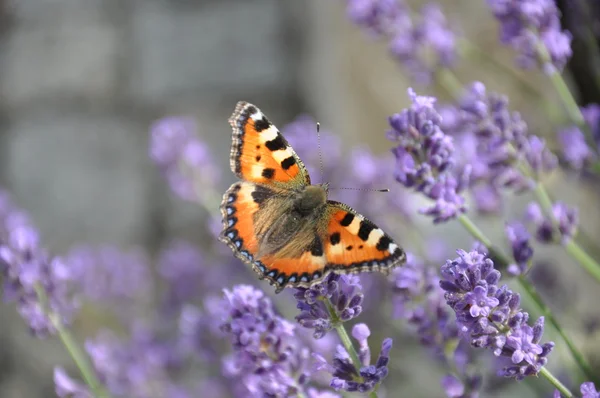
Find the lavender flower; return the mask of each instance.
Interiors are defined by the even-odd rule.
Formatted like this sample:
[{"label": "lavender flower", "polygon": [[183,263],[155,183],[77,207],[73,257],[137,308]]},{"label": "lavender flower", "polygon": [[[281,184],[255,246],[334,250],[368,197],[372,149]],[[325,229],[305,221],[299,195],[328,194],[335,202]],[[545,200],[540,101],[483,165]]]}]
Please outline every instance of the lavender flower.
[{"label": "lavender flower", "polygon": [[224,364],[224,371],[227,376],[240,380],[247,391],[245,396],[291,396],[304,390],[305,386],[309,379],[305,366],[309,357],[309,350],[298,345],[298,340],[295,336],[295,326],[274,313],[271,302],[262,291],[246,285],[237,285],[231,291],[225,290],[225,298],[222,302],[221,307],[225,318],[221,325],[221,329],[231,342],[234,351]]},{"label": "lavender flower", "polygon": [[455,176],[451,172],[454,161],[454,140],[440,129],[441,117],[434,108],[435,98],[417,96],[411,88],[408,92],[413,103],[411,107],[389,117],[389,123],[392,128],[387,134],[388,138],[399,145],[392,150],[396,157],[397,163],[395,171],[395,178],[406,187],[414,189],[435,201],[434,205],[420,210],[421,213],[432,216],[436,223],[446,221],[465,211],[464,200],[460,193],[466,183],[470,169],[466,168],[461,175]]},{"label": "lavender flower", "polygon": [[[424,261],[408,253],[406,264],[402,267],[394,270],[392,280],[394,317],[406,319],[423,346],[430,349],[437,359],[449,367],[456,370],[461,379],[448,375],[443,378],[441,383],[448,397],[475,397],[481,387],[481,375],[468,370],[468,365],[472,359],[467,347],[459,341],[460,337],[456,322],[444,300],[444,292],[439,285],[440,279],[434,268],[426,266]],[[452,356],[448,356],[448,347],[457,346]]]},{"label": "lavender flower", "polygon": [[[513,188],[518,192],[534,188],[536,179],[555,168],[557,164],[556,157],[547,149],[543,140],[534,135],[528,134],[527,125],[522,119],[519,113],[509,111],[508,106],[508,98],[495,93],[487,93],[484,84],[475,81],[469,88],[461,100],[460,110],[461,114],[458,130],[463,134],[473,135],[476,139],[472,142],[474,159],[470,160],[474,171],[471,177],[471,186],[478,183],[489,184],[495,187],[506,187]],[[530,171],[526,174],[522,172],[522,166],[526,166]]]},{"label": "lavender flower", "polygon": [[[552,205],[552,214],[555,222],[544,215],[540,206],[535,202],[531,202],[528,206],[525,215],[525,219],[534,225],[536,232],[536,237],[538,241],[543,243],[560,242],[565,242],[571,239],[575,236],[579,221],[577,208],[569,208],[565,203],[557,202]],[[561,236],[556,236],[558,231]]]},{"label": "lavender flower", "polygon": [[519,54],[518,61],[521,66],[526,68],[536,66],[541,60],[539,56],[538,46],[544,46],[550,58],[550,64],[542,65],[546,71],[561,70],[572,54],[570,45],[572,37],[568,31],[561,31],[559,11],[554,0],[487,0],[488,4],[494,15],[501,23],[500,39],[502,43],[511,45]]},{"label": "lavender flower", "polygon": [[89,390],[87,387],[78,382],[74,380],[68,375],[64,369],[60,367],[56,367],[54,370],[54,381],[55,385],[56,395],[61,398],[93,398],[93,394]]},{"label": "lavender flower", "polygon": [[[67,264],[59,257],[52,258],[40,245],[38,231],[31,225],[26,214],[13,206],[5,192],[0,192],[0,203],[2,207],[0,211],[0,273],[4,278],[3,294],[4,300],[8,302],[16,302],[18,311],[35,335],[41,337],[57,332],[49,316],[55,317],[57,322],[69,324],[78,306],[71,293],[72,275]],[[46,296],[46,304],[42,303],[37,291]]]},{"label": "lavender flower", "polygon": [[570,167],[579,170],[589,165],[596,158],[596,154],[590,149],[585,140],[585,136],[578,127],[573,126],[559,131],[558,136],[564,158]]},{"label": "lavender flower", "polygon": [[594,383],[592,382],[583,382],[580,387],[580,391],[582,395],[582,398],[600,398],[600,391],[597,391]]},{"label": "lavender flower", "polygon": [[[173,191],[182,199],[192,201],[203,200],[201,201],[212,200],[209,196],[210,188],[215,186],[219,180],[220,176],[219,170],[214,164],[210,155],[210,150],[196,135],[196,126],[193,120],[188,118],[169,117],[159,120],[152,125],[150,133],[150,156],[157,165]],[[203,187],[202,191],[198,187]]]},{"label": "lavender flower", "polygon": [[598,148],[600,148],[600,104],[591,104],[582,108],[581,111],[583,115],[585,121],[590,128],[592,136]]},{"label": "lavender flower", "polygon": [[358,316],[362,311],[363,293],[359,278],[353,275],[340,275],[331,273],[321,282],[309,288],[298,288],[294,295],[297,301],[297,307],[301,313],[295,317],[299,324],[306,328],[314,329],[314,337],[318,339],[322,337],[340,322],[346,322]]},{"label": "lavender flower", "polygon": [[524,225],[518,222],[505,225],[505,233],[509,242],[511,245],[512,252],[515,263],[509,265],[507,269],[508,272],[513,275],[521,275],[527,270],[529,262],[533,256],[533,250],[530,244],[530,235]]},{"label": "lavender flower", "polygon": [[469,339],[471,344],[475,347],[492,349],[495,355],[511,358],[512,364],[501,370],[500,375],[520,380],[527,376],[536,375],[547,362],[547,357],[554,347],[554,343],[539,344],[543,333],[544,318],[540,317],[532,327],[527,324],[529,314],[520,309],[520,296],[514,293],[506,286],[497,286],[501,276],[499,271],[495,270],[493,262],[479,251],[467,252],[459,249],[459,257],[452,261],[448,260],[441,268],[442,279],[439,284],[445,291],[446,303],[455,311],[459,328]]},{"label": "lavender flower", "polygon": [[365,29],[368,33],[388,39],[391,54],[402,63],[416,81],[426,84],[430,82],[434,71],[442,67],[451,67],[455,64],[457,57],[456,39],[439,5],[432,3],[425,5],[419,14],[412,17],[411,11],[403,1],[395,0],[347,0],[347,13],[351,21]]},{"label": "lavender flower", "polygon": [[134,327],[130,341],[119,339],[112,333],[107,331],[102,333],[96,338],[86,342],[86,349],[92,360],[94,366],[104,384],[110,393],[117,397],[146,398],[172,396],[173,391],[180,391],[180,387],[173,380],[173,375],[180,369],[186,354],[178,346],[177,341],[160,338],[146,328],[140,327]]},{"label": "lavender flower", "polygon": [[323,357],[317,354],[312,354],[316,361],[314,366],[316,370],[324,370],[330,373],[334,376],[330,383],[331,387],[338,391],[342,390],[351,392],[355,391],[363,393],[371,391],[386,377],[388,373],[389,353],[392,347],[392,338],[387,338],[383,340],[381,350],[378,359],[374,365],[370,364],[370,351],[367,340],[370,334],[369,328],[364,324],[358,324],[353,327],[352,333],[353,337],[358,341],[360,348],[359,356],[361,368],[357,369],[350,356],[344,347],[339,345],[333,359],[333,363],[329,364]]}]

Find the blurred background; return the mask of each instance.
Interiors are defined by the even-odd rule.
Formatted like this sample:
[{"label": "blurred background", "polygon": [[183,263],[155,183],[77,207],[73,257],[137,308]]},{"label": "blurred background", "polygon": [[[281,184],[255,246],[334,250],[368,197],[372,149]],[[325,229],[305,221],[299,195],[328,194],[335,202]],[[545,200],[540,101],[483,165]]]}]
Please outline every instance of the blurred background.
[{"label": "blurred background", "polygon": [[[141,247],[152,255],[174,238],[183,238],[202,246],[210,238],[204,226],[212,214],[173,195],[148,156],[149,127],[154,120],[171,115],[190,115],[198,122],[198,135],[208,144],[222,175],[222,191],[235,180],[228,167],[231,130],[227,121],[237,101],[245,100],[256,104],[280,127],[307,112],[340,139],[345,158],[357,144],[388,157],[391,145],[386,141],[387,117],[408,105],[406,90],[412,84],[419,93],[438,96],[442,102],[452,98],[442,88],[414,86],[401,66],[389,56],[385,43],[369,37],[347,19],[343,1],[214,0],[0,0],[0,182],[29,213],[41,231],[44,243],[54,254],[66,253],[77,244],[110,244],[122,248]],[[451,25],[483,51],[458,63],[457,73],[463,81],[482,80],[489,89],[509,95],[512,108],[520,110],[533,132],[546,138],[555,149],[555,127],[565,122],[559,101],[542,73],[514,68],[514,53],[498,43],[497,24],[482,0],[441,0],[441,4]],[[11,304],[0,306],[0,398],[53,397],[52,367],[56,364],[72,367],[58,339],[39,340],[32,337]],[[572,267],[562,252],[544,248],[535,254],[537,261],[546,263],[538,287],[584,352],[600,356],[598,289],[579,267]],[[385,384],[390,396],[419,397],[443,396],[438,383],[429,381],[440,373],[408,333],[399,335],[390,375]],[[584,236],[595,237],[600,231],[597,182],[558,173],[549,182],[549,190],[580,209]],[[581,104],[600,101],[600,94],[585,83],[586,53],[574,45],[575,55],[565,74]],[[449,248],[444,258],[454,258],[454,248],[469,248],[471,241],[456,223],[433,229],[429,219],[416,217],[422,235],[443,237]],[[82,340],[111,321],[89,309],[79,316],[74,329]],[[502,383],[483,396],[543,396],[549,389],[538,391]],[[490,236],[503,243],[503,225],[496,219],[480,219]],[[563,351],[559,345],[550,360],[550,367],[560,364]],[[515,200],[514,214],[521,214],[526,197]],[[555,120],[550,120],[538,99],[544,97]]]}]

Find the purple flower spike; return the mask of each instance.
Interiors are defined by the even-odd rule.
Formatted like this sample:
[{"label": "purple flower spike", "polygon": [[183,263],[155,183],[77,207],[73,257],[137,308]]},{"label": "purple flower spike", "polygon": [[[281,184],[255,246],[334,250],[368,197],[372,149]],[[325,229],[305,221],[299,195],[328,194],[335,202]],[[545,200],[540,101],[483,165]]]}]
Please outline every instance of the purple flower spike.
[{"label": "purple flower spike", "polygon": [[597,391],[594,383],[592,382],[583,382],[580,387],[580,391],[582,395],[582,398],[600,398],[600,391]]},{"label": "purple flower spike", "polygon": [[[40,247],[38,231],[31,225],[26,214],[13,206],[6,194],[0,192],[0,253],[0,273],[3,277],[3,297],[6,302],[15,302],[19,313],[28,324],[32,332],[39,337],[43,337],[56,331],[48,316],[50,312],[64,324],[69,324],[78,306],[73,294],[73,275],[69,266],[63,259],[50,257],[46,251]],[[47,297],[46,305],[41,304],[37,290],[44,292]]]},{"label": "purple flower spike", "polygon": [[511,46],[519,53],[518,60],[521,67],[532,67],[539,64],[537,46],[545,46],[550,58],[550,64],[541,66],[546,70],[562,69],[572,54],[571,45],[571,36],[569,32],[561,30],[559,11],[554,0],[487,0],[488,4],[494,15],[501,23],[500,41]]},{"label": "purple flower spike", "polygon": [[220,306],[225,318],[221,325],[221,330],[229,339],[233,348],[233,354],[225,362],[225,374],[234,379],[240,379],[247,390],[245,396],[292,396],[303,390],[304,386],[310,379],[306,367],[310,354],[308,349],[299,345],[299,340],[296,335],[295,325],[275,314],[270,300],[263,292],[247,285],[237,285],[231,290],[224,290],[225,298]]},{"label": "purple flower spike", "polygon": [[[322,282],[309,288],[298,288],[294,294],[300,314],[295,317],[298,323],[304,327],[314,329],[314,338],[321,338],[339,322],[345,322],[357,317],[362,311],[363,293],[359,278],[353,275],[340,275],[331,273]],[[332,318],[331,310],[334,314]]]},{"label": "purple flower spike", "polygon": [[[210,155],[210,149],[196,136],[196,123],[190,118],[169,117],[155,122],[150,128],[150,156],[170,185],[172,191],[185,200],[194,201],[206,199],[200,196],[204,194],[207,188],[214,187],[219,180],[219,170],[214,164]],[[197,189],[200,185],[205,189],[201,192]]]},{"label": "purple flower spike", "polygon": [[571,239],[575,236],[579,221],[577,208],[570,208],[565,204],[561,202],[554,203],[552,207],[553,216],[561,236],[557,236],[556,229],[552,220],[545,216],[537,203],[533,202],[528,205],[525,215],[525,219],[534,225],[536,229],[536,237],[539,242],[545,243],[558,242],[565,242]]},{"label": "purple flower spike", "polygon": [[501,275],[494,267],[493,262],[482,253],[477,251],[467,252],[458,250],[459,257],[440,267],[443,278],[439,285],[446,291],[445,295],[446,303],[455,311],[458,324],[461,329],[468,337],[472,346],[491,349],[495,355],[511,358],[513,365],[505,367],[499,374],[519,380],[531,375],[536,375],[547,362],[547,357],[554,347],[553,342],[539,344],[543,333],[544,318],[542,316],[532,327],[527,324],[530,315],[519,308],[520,300],[518,295],[509,290],[507,286],[497,286]]},{"label": "purple flower spike", "polygon": [[523,273],[527,270],[529,262],[533,255],[533,249],[530,244],[530,235],[524,225],[518,222],[505,225],[505,233],[512,249],[512,252],[515,263],[508,266],[508,272],[515,276]]},{"label": "purple flower spike", "polygon": [[453,138],[443,133],[441,129],[441,117],[434,107],[435,98],[418,96],[410,88],[408,92],[413,103],[411,107],[389,117],[389,123],[392,128],[387,134],[388,138],[399,144],[392,151],[396,157],[396,163],[395,176],[398,182],[423,194],[435,202],[433,206],[419,210],[424,214],[432,216],[435,222],[443,222],[451,219],[465,211],[464,199],[459,193],[464,186],[463,182],[471,169],[466,169],[463,175],[457,177],[450,173],[454,163],[454,145]]},{"label": "purple flower spike", "polygon": [[451,375],[447,375],[443,377],[441,383],[443,388],[445,392],[447,397],[452,398],[462,398],[465,391],[465,387],[463,383],[455,377]]},{"label": "purple flower spike", "polygon": [[[343,346],[338,346],[331,365],[326,362],[324,358],[318,355],[313,355],[316,361],[315,368],[318,370],[325,370],[333,375],[330,385],[334,390],[339,391],[357,392],[364,393],[371,391],[387,376],[388,372],[389,354],[392,347],[392,338],[385,338],[382,343],[381,351],[375,364],[371,365],[367,362],[363,362],[359,370],[352,362],[349,355]],[[362,327],[355,333],[364,339],[366,330]]]},{"label": "purple flower spike", "polygon": [[558,135],[558,139],[560,143],[564,159],[572,169],[579,170],[591,164],[597,157],[596,153],[593,152],[585,141],[585,137],[583,133],[579,128],[573,126],[559,131]]}]

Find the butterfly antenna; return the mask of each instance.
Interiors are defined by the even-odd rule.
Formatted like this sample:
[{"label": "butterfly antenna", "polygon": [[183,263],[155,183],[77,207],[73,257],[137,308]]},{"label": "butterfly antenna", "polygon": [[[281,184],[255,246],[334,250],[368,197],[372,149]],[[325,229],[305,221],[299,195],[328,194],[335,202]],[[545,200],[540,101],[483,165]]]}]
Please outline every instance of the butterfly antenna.
[{"label": "butterfly antenna", "polygon": [[349,190],[362,191],[381,192],[390,192],[390,189],[387,188],[383,189],[374,189],[362,188],[342,187],[336,187],[334,188],[330,188],[330,190]]},{"label": "butterfly antenna", "polygon": [[324,182],[324,170],[322,154],[321,146],[320,133],[320,123],[318,122],[316,123],[317,139],[318,149],[319,155],[320,171],[321,177],[321,181]]}]

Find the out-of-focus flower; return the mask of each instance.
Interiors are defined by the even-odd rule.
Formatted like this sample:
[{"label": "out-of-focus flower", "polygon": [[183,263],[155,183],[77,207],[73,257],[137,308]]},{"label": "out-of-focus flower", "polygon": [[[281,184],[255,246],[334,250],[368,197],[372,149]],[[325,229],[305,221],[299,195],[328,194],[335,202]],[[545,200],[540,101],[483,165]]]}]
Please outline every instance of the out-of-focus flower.
[{"label": "out-of-focus flower", "polygon": [[220,306],[223,319],[221,330],[229,338],[234,352],[224,361],[224,374],[236,380],[240,380],[246,391],[246,396],[258,397],[271,396],[292,396],[304,390],[309,379],[309,374],[306,368],[310,353],[306,347],[300,345],[295,335],[295,325],[276,315],[273,310],[271,301],[261,291],[246,285],[237,285],[231,290],[225,290],[225,297]]},{"label": "out-of-focus flower", "polygon": [[68,375],[64,369],[60,367],[56,367],[54,370],[54,379],[56,395],[61,398],[93,398],[93,395],[86,386],[74,380]]},{"label": "out-of-focus flower", "polygon": [[[473,151],[473,157],[467,161],[473,165],[473,173],[471,177],[471,184],[475,185],[479,183],[490,184],[495,187],[509,187],[514,189],[518,192],[533,188],[536,180],[544,173],[548,172],[555,168],[557,164],[556,158],[547,148],[544,141],[535,135],[528,134],[527,126],[518,112],[511,112],[508,108],[508,98],[495,93],[487,93],[484,84],[475,81],[468,89],[462,98],[460,107],[461,117],[457,130],[464,134],[472,134],[476,140],[472,141]],[[531,172],[526,174],[522,172],[521,166],[526,166]]]},{"label": "out-of-focus flower", "polygon": [[482,253],[476,250],[471,252],[458,250],[459,257],[441,266],[442,279],[439,284],[446,292],[445,296],[447,304],[455,311],[459,328],[469,339],[472,346],[491,349],[495,355],[511,358],[512,365],[504,367],[499,375],[520,380],[527,376],[536,375],[547,362],[547,357],[554,347],[552,342],[540,344],[544,326],[544,318],[540,317],[531,328],[528,324],[529,314],[520,309],[520,296],[512,291],[506,286],[497,286],[501,276],[499,271],[495,270],[493,262]]},{"label": "out-of-focus flower", "polygon": [[347,0],[347,13],[350,20],[370,33],[389,40],[389,48],[391,53],[409,72],[416,81],[426,84],[432,80],[433,71],[441,67],[451,67],[455,64],[457,57],[456,35],[450,27],[439,5],[434,3],[429,3],[422,7],[421,11],[412,16],[409,8],[403,1],[395,0]]},{"label": "out-of-focus flower", "polygon": [[532,67],[540,64],[538,46],[544,46],[550,58],[550,64],[541,65],[545,71],[557,69],[562,70],[572,54],[571,45],[572,36],[569,32],[561,30],[560,17],[559,11],[554,0],[486,0],[493,14],[501,23],[500,39],[502,43],[511,45],[519,54],[517,60],[522,67]]},{"label": "out-of-focus flower", "polygon": [[121,340],[109,331],[101,333],[96,339],[86,341],[86,349],[92,360],[94,366],[108,391],[115,397],[148,398],[171,396],[171,392],[180,391],[181,387],[174,383],[172,375],[179,370],[187,353],[182,351],[179,347],[177,341],[161,339],[152,332],[142,327],[134,327],[130,340]]},{"label": "out-of-focus flower", "polygon": [[593,139],[600,150],[600,104],[590,104],[581,109],[584,119],[590,128]]},{"label": "out-of-focus flower", "polygon": [[582,398],[600,398],[600,391],[597,391],[594,383],[592,382],[583,382],[580,387],[580,391],[582,395]]},{"label": "out-of-focus flower", "polygon": [[443,222],[453,218],[465,211],[464,199],[460,193],[469,178],[470,168],[465,168],[461,174],[457,176],[450,172],[455,161],[454,156],[455,147],[453,138],[445,134],[440,128],[441,118],[434,107],[435,98],[417,96],[411,88],[408,93],[413,103],[411,107],[391,116],[388,121],[393,130],[388,131],[387,136],[390,140],[399,144],[392,151],[396,157],[395,177],[401,184],[423,194],[436,203],[419,211],[422,213],[432,216],[435,222]]},{"label": "out-of-focus flower", "polygon": [[169,117],[156,121],[150,128],[150,157],[154,161],[174,192],[184,200],[195,201],[213,199],[206,193],[216,186],[220,178],[220,171],[215,165],[210,154],[210,149],[196,136],[196,125],[192,119],[180,117]]},{"label": "out-of-focus flower", "polygon": [[[3,292],[4,301],[15,302],[19,313],[28,324],[33,333],[40,337],[56,331],[54,326],[49,317],[50,314],[64,324],[69,324],[78,306],[71,293],[73,276],[69,267],[62,258],[52,257],[40,246],[38,231],[30,222],[26,214],[12,205],[9,198],[4,192],[0,192],[0,260],[0,273],[4,279]],[[45,305],[40,299],[38,291],[47,296]]]},{"label": "out-of-focus flower", "polygon": [[596,153],[593,152],[586,143],[584,135],[579,128],[573,126],[559,131],[558,135],[558,139],[560,143],[564,159],[572,168],[579,170],[590,164],[592,161],[596,159]]},{"label": "out-of-focus flower", "polygon": [[315,370],[324,370],[332,374],[333,378],[330,383],[331,387],[338,391],[342,390],[352,392],[354,391],[362,393],[372,391],[388,374],[389,353],[392,347],[392,338],[387,338],[383,340],[379,356],[375,364],[370,364],[370,351],[367,340],[370,334],[369,328],[364,324],[358,324],[353,327],[352,335],[358,341],[360,349],[359,353],[360,369],[357,369],[356,365],[352,361],[349,354],[343,346],[339,345],[333,359],[333,363],[329,364],[323,357],[317,354],[312,354],[316,361],[314,365]]},{"label": "out-of-focus flower", "polygon": [[[525,214],[525,219],[534,225],[536,232],[536,237],[538,241],[544,243],[559,242],[563,243],[571,239],[575,236],[579,222],[578,211],[576,208],[569,208],[564,202],[557,202],[552,205],[552,214],[555,221],[544,215],[539,204],[535,202],[531,202],[527,207]],[[556,236],[558,231],[561,236]]]},{"label": "out-of-focus flower", "polygon": [[[430,349],[437,359],[455,371],[455,375],[460,376],[461,380],[449,375],[442,379],[442,385],[448,397],[475,397],[481,386],[481,375],[472,372],[469,368],[471,356],[464,344],[459,343],[460,337],[455,318],[450,309],[445,303],[444,291],[439,284],[440,279],[434,267],[427,267],[424,261],[408,252],[406,265],[394,270],[392,280],[394,317],[405,319],[414,330],[415,335],[422,345]],[[456,347],[452,354],[448,356],[448,347]],[[462,391],[459,395],[455,395],[458,391]]]},{"label": "out-of-focus flower", "polygon": [[339,275],[332,272],[321,282],[309,288],[298,288],[294,295],[298,303],[296,308],[300,309],[300,314],[295,317],[298,323],[304,327],[314,329],[314,338],[321,338],[339,322],[345,322],[357,317],[362,311],[363,293],[359,278],[354,275]]},{"label": "out-of-focus flower", "polygon": [[81,245],[71,249],[65,256],[65,260],[69,266],[74,280],[77,286],[77,293],[95,303],[106,303],[127,317],[131,316],[131,310],[150,296],[153,285],[149,260],[143,250],[138,248],[125,251],[109,245],[97,247]]},{"label": "out-of-focus flower", "polygon": [[507,238],[511,246],[513,256],[515,263],[509,265],[507,269],[508,272],[513,275],[518,275],[522,274],[527,270],[529,262],[533,255],[533,249],[530,244],[530,235],[524,225],[518,222],[514,222],[506,225],[505,232]]}]

